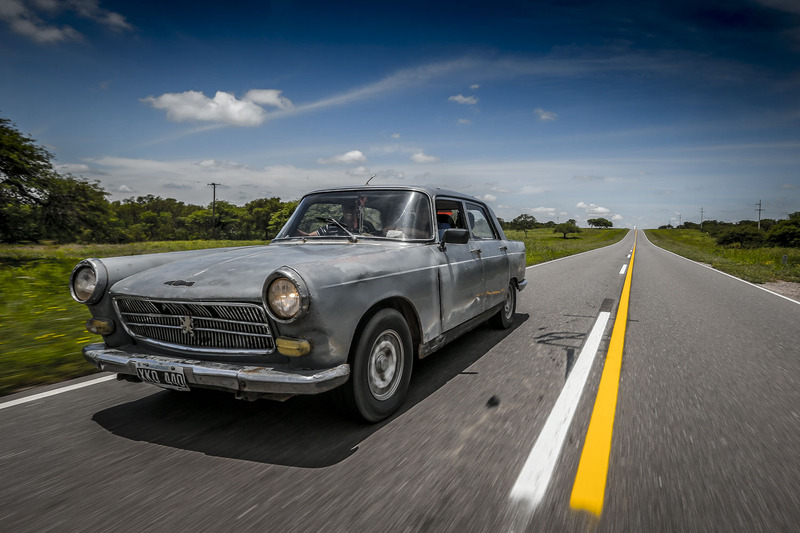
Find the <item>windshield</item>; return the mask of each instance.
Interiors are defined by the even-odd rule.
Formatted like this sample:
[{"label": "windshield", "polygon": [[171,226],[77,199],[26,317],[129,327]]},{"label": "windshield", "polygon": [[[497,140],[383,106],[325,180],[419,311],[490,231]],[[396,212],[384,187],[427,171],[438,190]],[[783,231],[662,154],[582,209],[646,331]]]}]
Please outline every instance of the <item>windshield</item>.
[{"label": "windshield", "polygon": [[405,240],[428,240],[433,238],[431,218],[431,209],[428,197],[419,191],[363,190],[335,191],[309,195],[304,198],[288,222],[275,239],[304,238],[321,238],[342,237],[350,239],[366,237]]}]

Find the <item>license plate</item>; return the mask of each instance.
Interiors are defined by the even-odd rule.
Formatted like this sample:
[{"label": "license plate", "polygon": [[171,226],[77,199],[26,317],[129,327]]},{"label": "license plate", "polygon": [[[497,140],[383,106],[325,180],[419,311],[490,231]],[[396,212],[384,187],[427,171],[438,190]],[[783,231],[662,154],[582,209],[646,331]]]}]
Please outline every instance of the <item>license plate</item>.
[{"label": "license plate", "polygon": [[190,389],[186,382],[183,366],[165,365],[156,363],[141,361],[135,361],[137,375],[142,381],[156,385],[163,388],[182,391],[189,391]]}]

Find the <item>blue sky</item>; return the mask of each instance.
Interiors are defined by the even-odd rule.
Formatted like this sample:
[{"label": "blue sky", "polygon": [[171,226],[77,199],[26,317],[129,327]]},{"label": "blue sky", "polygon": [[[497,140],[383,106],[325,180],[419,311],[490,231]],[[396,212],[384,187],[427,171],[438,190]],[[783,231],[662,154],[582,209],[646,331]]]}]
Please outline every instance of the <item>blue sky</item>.
[{"label": "blue sky", "polygon": [[211,182],[218,183],[217,198],[241,205],[264,195],[292,199],[318,187],[361,184],[374,174],[373,184],[398,183],[432,185],[464,191],[486,200],[506,220],[527,212],[542,221],[606,217],[618,227],[649,227],[701,218],[734,221],[756,218],[755,203],[763,201],[763,217],[780,218],[800,209],[800,3],[794,0],[664,1],[562,1],[360,2],[139,2],[88,0],[0,0],[0,114],[54,153],[58,170],[100,182],[112,200],[150,194],[207,206],[212,198]]}]

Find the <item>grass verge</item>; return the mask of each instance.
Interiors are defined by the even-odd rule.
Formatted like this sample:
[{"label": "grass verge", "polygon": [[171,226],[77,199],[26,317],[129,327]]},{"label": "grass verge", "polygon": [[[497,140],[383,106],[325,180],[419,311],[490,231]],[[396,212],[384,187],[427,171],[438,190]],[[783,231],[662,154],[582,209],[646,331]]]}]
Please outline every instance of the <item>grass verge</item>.
[{"label": "grass verge", "polygon": [[526,246],[526,262],[528,266],[568,256],[613,244],[619,241],[628,233],[629,229],[584,229],[578,234],[570,234],[565,240],[562,235],[553,233],[552,229],[546,228],[524,231],[506,230],[506,234],[509,239],[524,241]]},{"label": "grass verge", "polygon": [[[84,325],[90,314],[84,305],[76,303],[69,295],[68,280],[72,269],[79,260],[88,257],[105,257],[219,247],[264,244],[263,241],[177,241],[173,242],[151,242],[117,245],[0,245],[0,396],[38,385],[53,383],[91,373],[95,371],[82,357],[81,348],[88,343],[97,342],[100,338],[86,332]],[[526,242],[528,265],[539,263],[611,244],[621,239],[628,230],[587,230],[566,240],[546,229],[523,231],[508,231],[508,238]]]},{"label": "grass verge", "polygon": [[769,248],[730,248],[717,245],[713,237],[694,229],[672,229],[670,230],[645,230],[646,236],[653,244],[695,261],[711,265],[714,268],[753,283],[762,283],[779,280],[794,282],[800,282],[800,249],[775,247]]}]

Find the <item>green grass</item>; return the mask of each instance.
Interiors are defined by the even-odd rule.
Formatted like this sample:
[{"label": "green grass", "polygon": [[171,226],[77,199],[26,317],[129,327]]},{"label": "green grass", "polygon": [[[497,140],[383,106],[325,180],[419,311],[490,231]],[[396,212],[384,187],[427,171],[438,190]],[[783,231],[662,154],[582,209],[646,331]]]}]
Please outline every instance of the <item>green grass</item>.
[{"label": "green grass", "polygon": [[774,247],[748,249],[718,246],[713,237],[698,230],[672,229],[670,230],[646,230],[647,237],[653,244],[693,260],[711,265],[714,268],[754,283],[761,283],[778,280],[800,282],[800,249]]},{"label": "green grass", "polygon": [[[86,257],[105,257],[217,247],[264,244],[264,241],[183,241],[179,242],[156,242],[113,245],[0,245],[0,396],[38,385],[53,383],[92,373],[96,371],[82,357],[81,348],[88,343],[100,341],[100,337],[87,333],[84,325],[90,314],[85,306],[72,300],[69,294],[68,282],[71,271],[77,262]],[[527,236],[521,231],[508,231],[508,237],[526,242],[528,265],[539,263],[611,244],[621,239],[628,230],[586,230],[565,240],[548,229],[527,231]]]},{"label": "green grass", "polygon": [[578,234],[568,234],[568,238],[564,239],[562,235],[553,233],[552,229],[542,228],[525,232],[513,230],[505,231],[509,239],[524,241],[526,245],[526,262],[528,266],[568,256],[613,244],[621,240],[627,233],[629,229],[584,229]]},{"label": "green grass", "polygon": [[0,245],[0,396],[37,385],[52,383],[92,373],[94,369],[82,357],[81,348],[88,343],[97,341],[101,338],[87,333],[84,325],[90,314],[85,306],[77,303],[70,297],[68,285],[69,276],[76,263],[85,257],[103,257],[204,248],[259,244],[264,241],[190,241],[186,242],[160,242],[123,245],[65,245],[61,246],[35,245]]}]

